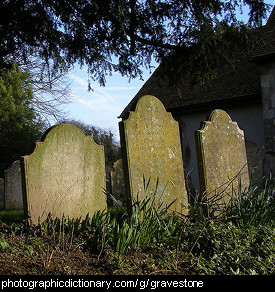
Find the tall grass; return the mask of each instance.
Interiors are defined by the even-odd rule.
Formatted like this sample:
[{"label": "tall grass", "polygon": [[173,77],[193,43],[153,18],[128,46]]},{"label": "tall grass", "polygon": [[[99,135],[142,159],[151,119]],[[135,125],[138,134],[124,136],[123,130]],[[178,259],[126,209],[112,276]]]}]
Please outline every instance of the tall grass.
[{"label": "tall grass", "polygon": [[[138,249],[142,247],[158,244],[168,244],[172,241],[175,241],[175,237],[180,228],[179,218],[170,214],[169,209],[173,202],[169,205],[165,206],[162,199],[166,188],[159,193],[159,182],[157,179],[155,189],[152,195],[148,196],[147,195],[149,191],[150,179],[146,182],[144,178],[144,199],[132,201],[132,210],[128,213],[121,208],[118,211],[119,216],[114,216],[110,223],[111,225],[110,234],[105,234],[118,257],[119,258],[128,251],[134,249]],[[106,194],[115,200],[111,195],[106,192]]]},{"label": "tall grass", "polygon": [[[185,216],[169,210],[171,205],[166,206],[162,200],[165,190],[159,186],[159,180],[156,184],[153,193],[149,193],[151,181],[144,181],[144,196],[142,200],[137,199],[132,202],[132,212],[117,203],[114,207],[96,212],[91,218],[88,213],[85,218],[54,218],[49,214],[48,219],[37,226],[29,226],[25,224],[13,223],[9,222],[16,213],[0,212],[0,234],[17,234],[25,237],[24,251],[32,250],[32,243],[36,237],[43,237],[47,244],[44,253],[45,268],[53,261],[56,252],[68,253],[80,248],[88,251],[96,255],[99,261],[105,254],[112,253],[121,264],[124,255],[134,250],[138,252],[155,249],[169,251],[170,260],[175,262],[176,267],[180,259],[187,259],[198,269],[198,273],[241,273],[245,274],[258,273],[266,274],[275,272],[274,258],[275,252],[274,228],[275,210],[275,183],[273,177],[265,178],[259,185],[251,185],[244,191],[232,191],[232,200],[223,207],[216,198],[220,198],[224,195],[219,193],[217,197],[208,199],[206,195],[201,196],[197,194],[190,205],[189,214]],[[0,243],[0,250],[10,249],[3,236]],[[104,192],[115,201],[111,194]]]},{"label": "tall grass", "polygon": [[[97,252],[99,259],[105,249],[112,249],[119,260],[125,254],[132,250],[138,250],[152,246],[165,246],[175,250],[177,255],[183,241],[188,242],[187,253],[190,254],[197,244],[199,239],[208,227],[209,223],[218,220],[222,222],[231,222],[235,224],[258,226],[274,222],[275,201],[274,192],[274,181],[271,176],[263,181],[260,185],[255,186],[251,185],[245,192],[239,190],[237,193],[232,190],[232,200],[223,209],[217,200],[208,200],[206,196],[196,196],[190,208],[189,214],[185,216],[168,211],[171,205],[165,206],[162,199],[165,191],[163,188],[159,188],[159,182],[157,181],[153,194],[148,195],[149,190],[150,180],[144,182],[144,199],[132,201],[132,212],[128,212],[127,209],[120,205],[112,195],[105,191],[105,194],[117,203],[115,207],[95,213],[91,219],[88,214],[84,220],[79,219],[59,218],[52,219],[49,215],[47,220],[41,225],[41,232],[45,235],[49,235],[53,237],[54,241],[65,249],[70,247],[75,237],[81,238],[84,243],[83,247]],[[186,238],[186,234],[190,234],[190,229],[197,225],[197,229],[192,231],[194,236]],[[158,189],[162,189],[161,193]],[[217,216],[217,209],[219,212]]]},{"label": "tall grass", "polygon": [[[201,195],[196,193],[189,208],[190,212],[190,219],[194,222],[205,222],[211,220],[221,220],[230,221],[247,225],[254,225],[254,226],[271,223],[275,218],[275,182],[271,175],[267,178],[263,178],[263,182],[256,184],[251,184],[243,190],[240,184],[238,190],[231,188],[231,194],[227,191],[226,193],[222,192],[209,197],[206,193]],[[223,196],[227,196],[227,201],[223,201]]]},{"label": "tall grass", "polygon": [[275,220],[275,181],[272,176],[263,179],[262,183],[255,185],[250,185],[247,190],[243,192],[239,190],[231,204],[230,208],[227,212],[228,217],[234,222],[237,223],[237,222],[245,225],[251,225],[255,226],[262,225],[270,223]]},{"label": "tall grass", "polygon": [[[213,222],[229,223],[238,226],[255,227],[274,224],[275,204],[275,197],[274,193],[275,185],[273,177],[269,177],[258,185],[252,185],[245,191],[232,192],[232,200],[225,208],[221,208],[217,200],[208,200],[207,196],[195,196],[187,216],[168,211],[172,204],[165,206],[162,199],[165,189],[159,187],[159,181],[157,181],[153,194],[149,194],[150,179],[144,182],[144,199],[133,201],[131,213],[117,202],[116,207],[99,211],[90,218],[89,214],[84,218],[71,219],[66,217],[58,218],[53,218],[49,215],[46,221],[35,227],[35,231],[26,231],[26,245],[29,235],[34,232],[38,235],[50,238],[54,245],[63,251],[70,251],[76,244],[80,247],[98,253],[98,260],[106,250],[112,251],[118,259],[132,250],[140,250],[153,246],[167,248],[176,252],[176,259],[180,250],[184,250],[187,255],[199,250],[198,245],[203,246],[200,240],[204,237],[212,241],[208,231],[214,228]],[[104,192],[111,198],[115,201],[111,194]],[[23,225],[21,233],[27,229]],[[2,214],[2,221],[7,214]],[[215,215],[218,209],[220,214]]]}]

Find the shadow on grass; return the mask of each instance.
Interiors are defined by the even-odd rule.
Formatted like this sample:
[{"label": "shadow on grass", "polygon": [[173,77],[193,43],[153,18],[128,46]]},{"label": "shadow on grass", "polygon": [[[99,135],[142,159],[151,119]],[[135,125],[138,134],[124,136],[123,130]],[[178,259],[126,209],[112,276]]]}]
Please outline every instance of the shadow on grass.
[{"label": "shadow on grass", "polygon": [[21,222],[25,219],[24,216],[24,211],[22,210],[12,210],[8,211],[2,210],[4,211],[0,211],[0,219],[2,222],[9,223],[17,223]]}]

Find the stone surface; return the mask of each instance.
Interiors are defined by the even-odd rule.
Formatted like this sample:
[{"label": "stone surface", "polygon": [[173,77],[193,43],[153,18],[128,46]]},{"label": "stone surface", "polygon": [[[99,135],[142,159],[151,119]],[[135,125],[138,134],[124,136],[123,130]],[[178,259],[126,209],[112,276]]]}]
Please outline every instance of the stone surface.
[{"label": "stone surface", "polygon": [[275,85],[275,60],[267,64],[265,63],[261,64],[261,82],[262,94],[263,116],[264,123],[265,145],[265,156],[263,169],[264,171],[264,175],[267,176],[271,173],[274,178],[275,174],[275,101],[275,89],[274,91]]},{"label": "stone surface", "polygon": [[[171,114],[167,112],[160,100],[153,96],[147,95],[140,98],[136,106],[135,111],[131,111],[127,120],[120,122],[120,131],[125,180],[126,190],[129,198],[141,200],[145,196],[152,196],[156,188],[156,182],[159,181],[157,199],[165,206],[176,200],[169,210],[177,211],[183,213],[187,213],[188,209],[187,193],[185,187],[185,183],[178,123],[173,118]],[[150,178],[150,184],[146,193],[144,193],[144,185],[143,176],[147,183]]]},{"label": "stone surface", "polygon": [[25,214],[29,215],[32,223],[36,224],[39,220],[43,221],[50,212],[53,217],[69,216],[70,218],[85,217],[88,212],[91,217],[95,211],[106,208],[106,196],[102,193],[102,188],[106,188],[106,178],[105,171],[104,150],[103,146],[95,143],[91,136],[86,136],[75,126],[67,124],[60,124],[47,131],[42,139],[42,142],[37,142],[34,152],[29,156],[22,157],[22,161],[24,172],[24,188],[25,192],[23,192]]},{"label": "stone surface", "polygon": [[4,208],[4,179],[2,178],[0,178],[0,210],[3,210]]},{"label": "stone surface", "polygon": [[122,159],[118,159],[114,164],[112,170],[110,174],[111,180],[111,192],[115,199],[119,201],[122,205],[126,205],[125,198],[125,187],[124,176]]},{"label": "stone surface", "polygon": [[246,152],[244,135],[243,131],[239,129],[237,123],[232,121],[230,117],[225,111],[217,109],[212,112],[208,121],[203,122],[201,129],[195,132],[199,173],[200,183],[200,189],[201,193],[205,192],[210,196],[220,193],[224,194],[223,202],[226,204],[232,195],[232,185],[235,190],[238,190],[240,179],[242,189],[246,188],[249,184],[249,179]]},{"label": "stone surface", "polygon": [[248,166],[250,180],[252,184],[261,182],[263,178],[263,151],[257,147],[255,143],[248,141],[245,142],[246,147],[246,151]]},{"label": "stone surface", "polygon": [[23,209],[23,205],[22,186],[21,172],[20,161],[18,160],[13,163],[9,169],[5,171],[5,210],[10,210]]}]

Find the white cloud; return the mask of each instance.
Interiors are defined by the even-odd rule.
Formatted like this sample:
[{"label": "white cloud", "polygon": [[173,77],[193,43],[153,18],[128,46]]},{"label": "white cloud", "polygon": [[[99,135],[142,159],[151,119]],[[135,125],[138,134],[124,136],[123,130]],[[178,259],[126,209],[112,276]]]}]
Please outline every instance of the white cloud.
[{"label": "white cloud", "polygon": [[68,73],[68,77],[78,84],[86,87],[87,90],[88,88],[88,81],[83,79],[76,75],[70,72]]},{"label": "white cloud", "polygon": [[92,91],[88,91],[88,82],[82,78],[71,73],[69,73],[69,76],[73,81],[71,93],[71,99],[76,102],[80,103],[89,108],[98,112],[104,110],[111,109],[116,104],[112,96],[104,91],[103,89],[99,87],[95,87]]},{"label": "white cloud", "polygon": [[136,87],[138,86],[134,87],[105,87],[105,90],[118,91],[124,91],[135,90],[140,89],[140,87]]},{"label": "white cloud", "polygon": [[96,112],[100,112],[104,115],[109,113],[107,112],[112,112],[117,109],[115,108],[113,104],[110,103],[108,99],[101,95],[97,95],[95,94],[93,98],[89,99],[78,98],[77,102],[81,103],[82,104],[90,109],[96,111]]},{"label": "white cloud", "polygon": [[115,102],[112,96],[108,94],[104,91],[105,90],[99,87],[98,87],[94,89],[94,93],[98,95],[97,91],[98,92],[99,92],[105,96],[105,98],[106,96],[108,100],[115,104]]},{"label": "white cloud", "polygon": [[131,85],[126,79],[116,75],[109,79],[105,87],[101,87],[96,82],[91,84],[92,90],[88,92],[88,76],[86,70],[76,70],[69,73],[69,78],[72,80],[71,85],[71,91],[70,95],[72,102],[68,107],[69,115],[73,118],[84,122],[85,123],[101,127],[114,129],[117,137],[119,137],[118,130],[118,124],[119,120],[118,117],[124,108],[137,92],[140,89],[142,81],[138,80],[134,80]]},{"label": "white cloud", "polygon": [[76,93],[74,88],[71,88],[69,94],[69,100],[70,98],[71,102],[75,102],[78,101],[79,98]]}]

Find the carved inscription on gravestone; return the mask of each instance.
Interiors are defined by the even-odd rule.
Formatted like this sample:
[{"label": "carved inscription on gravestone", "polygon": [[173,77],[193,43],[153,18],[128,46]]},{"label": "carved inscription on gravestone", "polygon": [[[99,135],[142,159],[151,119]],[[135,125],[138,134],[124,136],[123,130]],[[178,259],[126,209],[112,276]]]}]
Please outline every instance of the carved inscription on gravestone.
[{"label": "carved inscription on gravestone", "polygon": [[22,185],[21,172],[20,161],[18,160],[13,163],[9,169],[5,171],[5,210],[8,210],[23,209]]},{"label": "carved inscription on gravestone", "polygon": [[[163,104],[155,96],[147,95],[140,98],[136,106],[135,111],[131,111],[128,119],[124,121],[120,122],[120,130],[125,176],[126,190],[129,197],[141,200],[145,195],[149,196],[153,195],[156,187],[156,183],[158,178],[158,195],[157,200],[163,203],[163,206],[167,206],[175,200],[170,210],[175,210],[179,212],[186,213],[188,204],[187,199],[187,193],[185,187],[184,173],[178,124],[173,118],[171,114],[167,112]],[[144,176],[147,183],[150,178],[149,189],[144,194],[144,184],[143,178]]]},{"label": "carved inscription on gravestone", "polygon": [[232,195],[232,187],[237,191],[241,180],[242,189],[246,188],[249,184],[249,176],[248,172],[246,152],[244,135],[243,131],[239,128],[237,123],[232,121],[230,117],[225,111],[217,109],[212,112],[208,121],[203,122],[201,129],[195,132],[197,153],[201,193],[207,192],[211,197],[219,193],[223,193],[225,197],[221,200],[226,204]]},{"label": "carved inscription on gravestone", "polygon": [[42,142],[37,142],[34,152],[29,156],[24,156],[22,160],[25,174],[24,211],[31,217],[31,221],[36,224],[39,218],[43,221],[50,212],[53,217],[61,217],[63,214],[72,218],[83,216],[89,213],[91,217],[95,211],[106,208],[106,197],[101,190],[106,187],[105,163],[104,156],[104,149],[102,145],[97,145],[90,136],[85,136],[77,127],[67,124],[61,124],[52,128],[45,136]]}]

